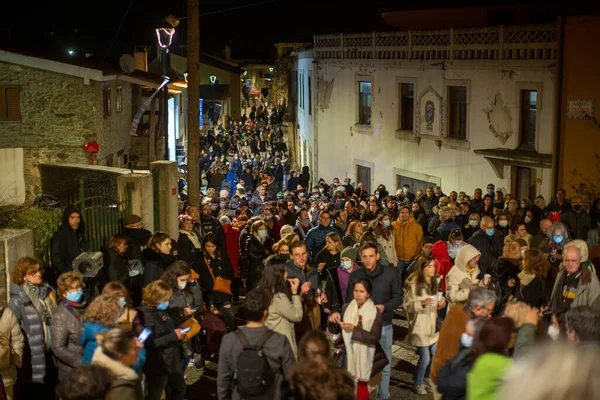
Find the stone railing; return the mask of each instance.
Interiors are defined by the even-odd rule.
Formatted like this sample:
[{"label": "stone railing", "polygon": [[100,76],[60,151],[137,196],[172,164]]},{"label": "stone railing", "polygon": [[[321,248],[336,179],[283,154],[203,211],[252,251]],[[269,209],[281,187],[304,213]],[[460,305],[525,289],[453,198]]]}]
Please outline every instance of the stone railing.
[{"label": "stone railing", "polygon": [[523,26],[503,26],[468,29],[457,29],[453,28],[442,30],[385,32],[376,32],[352,34],[331,34],[314,36],[315,59],[375,59],[434,60],[539,59],[554,59],[556,54],[557,25],[525,25]]}]

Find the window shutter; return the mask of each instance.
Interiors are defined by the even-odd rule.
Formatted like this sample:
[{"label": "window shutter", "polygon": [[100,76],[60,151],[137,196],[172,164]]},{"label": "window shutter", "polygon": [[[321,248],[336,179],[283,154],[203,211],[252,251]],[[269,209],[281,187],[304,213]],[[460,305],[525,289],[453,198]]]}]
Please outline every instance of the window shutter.
[{"label": "window shutter", "polygon": [[19,87],[7,87],[6,90],[6,115],[8,121],[20,121],[20,104]]}]

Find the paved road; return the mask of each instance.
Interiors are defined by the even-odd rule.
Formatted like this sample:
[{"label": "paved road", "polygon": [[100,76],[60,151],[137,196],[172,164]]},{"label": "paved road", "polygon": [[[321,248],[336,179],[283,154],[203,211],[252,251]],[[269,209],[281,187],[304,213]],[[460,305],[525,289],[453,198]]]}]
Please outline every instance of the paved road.
[{"label": "paved road", "polygon": [[[391,399],[413,399],[428,400],[433,399],[433,395],[418,395],[411,390],[413,382],[413,374],[418,358],[415,353],[415,348],[407,343],[406,339],[408,326],[406,319],[402,317],[398,317],[394,322],[394,336],[392,370],[392,375],[390,389],[392,395]],[[207,366],[204,372],[200,372],[190,367],[186,374],[186,381],[188,385],[188,390],[186,398],[189,400],[204,400],[212,398],[216,399],[216,380],[217,376],[216,365],[208,361]]]}]

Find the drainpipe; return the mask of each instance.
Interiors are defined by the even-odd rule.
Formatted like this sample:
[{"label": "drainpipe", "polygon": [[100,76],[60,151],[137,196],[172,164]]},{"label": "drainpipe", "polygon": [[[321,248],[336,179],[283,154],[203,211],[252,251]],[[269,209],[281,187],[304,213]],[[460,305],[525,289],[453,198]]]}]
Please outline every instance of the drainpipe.
[{"label": "drainpipe", "polygon": [[315,48],[313,55],[313,78],[311,83],[314,85],[314,89],[312,91],[314,94],[313,121],[313,158],[314,162],[313,169],[314,182],[318,182],[319,177],[318,172],[319,171],[318,164],[319,145],[318,144],[318,116],[319,104],[318,100],[319,96],[318,83],[318,61],[315,56],[316,52]]},{"label": "drainpipe", "polygon": [[556,56],[556,64],[555,85],[556,89],[555,106],[555,132],[553,144],[554,145],[553,158],[553,167],[552,171],[553,177],[551,193],[556,193],[556,191],[559,187],[559,164],[561,157],[561,131],[562,109],[562,94],[564,54],[564,40],[566,20],[565,12],[559,17],[558,30],[558,36]]}]

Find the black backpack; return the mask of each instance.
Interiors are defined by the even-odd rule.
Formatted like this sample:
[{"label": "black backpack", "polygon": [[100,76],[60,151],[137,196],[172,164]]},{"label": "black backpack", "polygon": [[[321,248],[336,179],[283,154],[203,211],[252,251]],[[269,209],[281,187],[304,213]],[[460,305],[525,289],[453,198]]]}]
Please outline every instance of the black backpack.
[{"label": "black backpack", "polygon": [[255,344],[250,344],[242,331],[238,329],[235,334],[242,344],[243,348],[237,359],[237,365],[234,377],[234,381],[238,394],[243,398],[261,395],[273,384],[274,378],[274,374],[262,349],[266,342],[273,336],[275,332],[269,330],[260,337]]}]

